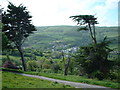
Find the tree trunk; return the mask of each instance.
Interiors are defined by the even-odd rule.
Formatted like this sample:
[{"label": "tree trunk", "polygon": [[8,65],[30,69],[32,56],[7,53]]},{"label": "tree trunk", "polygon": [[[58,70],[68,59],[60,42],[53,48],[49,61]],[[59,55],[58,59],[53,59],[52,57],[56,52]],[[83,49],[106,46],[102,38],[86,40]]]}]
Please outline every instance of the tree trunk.
[{"label": "tree trunk", "polygon": [[62,52],[62,57],[64,66],[65,65],[64,54],[63,50]]},{"label": "tree trunk", "polygon": [[96,45],[97,42],[96,37],[95,26],[93,23],[93,27],[94,37],[94,41]]},{"label": "tree trunk", "polygon": [[[95,44],[96,44],[96,37],[94,37],[91,26],[90,25],[89,23],[88,25],[90,30],[90,34],[92,39]],[[95,30],[94,33],[95,35]]]},{"label": "tree trunk", "polygon": [[62,56],[63,66],[63,70],[62,68],[63,72],[65,67],[65,62],[64,53],[62,50]]},{"label": "tree trunk", "polygon": [[68,73],[68,69],[70,61],[70,57],[68,57],[68,62],[69,63],[65,64],[65,68],[64,75],[66,76]]},{"label": "tree trunk", "polygon": [[17,47],[19,51],[21,56],[22,64],[24,71],[26,71],[26,64],[24,59],[24,55],[22,50],[20,46]]}]

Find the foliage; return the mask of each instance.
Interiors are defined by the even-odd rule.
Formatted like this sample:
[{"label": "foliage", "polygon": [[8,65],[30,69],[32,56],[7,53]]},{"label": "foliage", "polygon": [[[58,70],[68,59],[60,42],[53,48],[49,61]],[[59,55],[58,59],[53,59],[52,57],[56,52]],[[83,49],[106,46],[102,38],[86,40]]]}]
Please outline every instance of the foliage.
[{"label": "foliage", "polygon": [[100,80],[102,80],[107,77],[110,70],[114,63],[113,62],[108,60],[108,56],[111,51],[113,51],[109,48],[108,44],[111,42],[107,41],[106,42],[106,37],[104,38],[102,42],[98,43],[97,44],[96,35],[95,24],[98,24],[97,19],[98,18],[96,18],[92,15],[78,15],[76,16],[71,16],[70,18],[74,19],[73,20],[77,22],[77,24],[81,26],[81,25],[85,25],[86,26],[79,29],[80,30],[88,30],[90,31],[90,35],[93,41],[92,45],[86,46],[82,46],[80,49],[80,53],[77,57],[80,67],[82,67],[83,71],[88,74],[88,77],[92,78],[96,77]]},{"label": "foliage", "polygon": [[10,41],[9,40],[5,34],[6,33],[2,33],[2,51],[11,51],[9,50],[13,48]]},{"label": "foliage", "polygon": [[[14,47],[13,48],[12,43],[5,34],[3,31],[1,35],[2,37],[2,55],[4,52],[7,57],[7,60],[10,60],[9,56]],[[2,60],[2,62],[3,62],[3,61]]]},{"label": "foliage", "polygon": [[61,70],[60,65],[56,63],[52,65],[52,69],[54,73],[58,73],[59,70]]},{"label": "foliage", "polygon": [[72,18],[75,22],[76,20],[77,24],[84,25],[88,23],[92,24],[90,25],[94,24],[98,24],[99,23],[95,20],[98,18],[96,18],[92,15],[78,15],[74,16],[70,16],[70,18]]},{"label": "foliage", "polygon": [[[71,60],[69,66],[68,70],[69,68],[68,73],[71,75],[75,75],[77,71],[78,73],[78,70],[76,70],[77,66],[77,64],[75,61],[75,58],[73,57],[71,57]],[[78,74],[77,73],[77,75],[78,75]]]},{"label": "foliage", "polygon": [[27,64],[27,69],[31,71],[36,71],[38,67],[37,63],[35,62],[37,61],[28,61]]},{"label": "foliage", "polygon": [[107,77],[111,68],[112,68],[113,64],[114,64],[113,61],[108,60],[108,56],[111,51],[113,51],[109,48],[108,44],[111,42],[107,41],[106,42],[106,38],[101,42],[96,44],[92,44],[88,46],[80,47],[80,48],[79,52],[76,56],[77,61],[82,68],[83,68],[84,72],[88,74],[88,76],[93,78],[96,77],[100,80],[101,80]]},{"label": "foliage", "polygon": [[26,6],[25,8],[21,3],[18,7],[13,4],[9,2],[8,8],[7,11],[5,11],[2,15],[3,27],[2,32],[4,32],[8,39],[12,41],[15,45],[20,53],[24,70],[26,70],[26,67],[24,58],[22,50],[22,45],[27,37],[36,30],[34,26],[31,24],[31,20],[29,19],[33,18],[28,14],[30,13],[26,10]]},{"label": "foliage", "polygon": [[[12,62],[18,66],[22,65],[21,64],[20,57],[11,56],[11,54],[9,57],[11,62]],[[1,59],[2,57],[2,66],[4,62],[9,60],[8,59],[5,55],[1,55],[3,56],[0,56]]]},{"label": "foliage", "polygon": [[84,30],[89,30],[90,32],[91,37],[94,43],[96,44],[97,43],[96,39],[96,35],[95,24],[98,24],[97,19],[98,18],[96,18],[92,15],[78,15],[74,16],[70,16],[70,18],[72,18],[75,22],[76,20],[77,24],[81,26],[81,25],[85,25],[86,26],[81,28],[77,31]]}]

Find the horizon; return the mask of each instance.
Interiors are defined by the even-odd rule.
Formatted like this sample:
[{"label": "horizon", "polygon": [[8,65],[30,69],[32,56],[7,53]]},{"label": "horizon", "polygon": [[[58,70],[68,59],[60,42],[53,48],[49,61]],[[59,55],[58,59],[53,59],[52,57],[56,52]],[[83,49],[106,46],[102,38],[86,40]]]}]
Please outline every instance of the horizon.
[{"label": "horizon", "polygon": [[[34,26],[37,27],[49,27],[52,26],[50,27],[55,26],[75,26],[82,27],[78,25],[50,25],[48,26]],[[94,27],[119,27],[117,26],[97,26],[97,25]]]}]

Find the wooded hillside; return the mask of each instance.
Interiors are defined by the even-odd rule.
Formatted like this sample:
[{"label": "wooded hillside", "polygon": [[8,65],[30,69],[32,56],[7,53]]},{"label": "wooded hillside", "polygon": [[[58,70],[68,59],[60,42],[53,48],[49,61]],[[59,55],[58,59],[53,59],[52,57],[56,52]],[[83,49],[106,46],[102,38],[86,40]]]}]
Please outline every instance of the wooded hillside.
[{"label": "wooded hillside", "polygon": [[[31,35],[25,43],[24,46],[24,47],[28,48],[27,47],[31,48],[31,47],[35,48],[48,49],[56,49],[54,50],[68,49],[73,47],[77,47],[86,45],[90,43],[91,43],[91,39],[89,35],[89,32],[87,31],[82,31],[78,32],[77,29],[80,27],[76,26],[44,26],[40,27],[36,27],[37,29],[37,31],[32,35]],[[108,38],[108,39],[112,40],[112,44],[110,46],[114,48],[115,47],[117,47],[118,41],[118,28],[116,27],[97,27],[96,29],[98,42],[99,41],[103,40],[104,36],[107,36]]]}]

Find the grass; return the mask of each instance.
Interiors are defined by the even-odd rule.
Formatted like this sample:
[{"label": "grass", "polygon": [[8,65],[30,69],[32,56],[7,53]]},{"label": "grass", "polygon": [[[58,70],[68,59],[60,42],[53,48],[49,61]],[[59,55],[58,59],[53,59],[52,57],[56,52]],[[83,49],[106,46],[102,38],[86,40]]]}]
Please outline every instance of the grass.
[{"label": "grass", "polygon": [[[107,80],[100,81],[96,79],[89,79],[81,76],[71,75],[66,76],[59,74],[51,73],[47,74],[49,73],[45,73],[31,72],[25,72],[26,74],[30,74],[44,76],[52,78],[64,80],[69,81],[78,82],[90,84],[103,86],[111,88],[115,88],[115,89],[119,88],[118,85],[118,83],[116,82],[114,82]],[[120,83],[119,82],[119,84],[120,84]]]},{"label": "grass", "polygon": [[0,71],[0,90],[2,90],[2,71]]},{"label": "grass", "polygon": [[2,75],[2,79],[3,79],[2,83],[2,87],[5,88],[74,88],[68,85],[61,84],[56,82],[53,82],[45,80],[35,78],[24,76],[23,76],[9,72],[4,72],[3,70]]},{"label": "grass", "polygon": [[[51,47],[56,45],[56,43],[54,43],[53,42],[57,40],[61,40],[64,41],[60,44],[67,45],[70,43],[71,44],[78,47],[82,45],[88,45],[86,44],[91,43],[91,39],[89,35],[89,31],[87,32],[88,31],[83,31],[77,32],[77,28],[78,30],[79,26],[45,26],[43,27],[37,27],[36,26],[37,30],[33,35],[31,35],[25,43],[26,45],[27,46],[35,48],[42,48],[47,49],[47,48],[51,49],[53,48]],[[103,40],[103,37],[106,36],[108,37],[108,39],[117,39],[118,35],[118,28],[116,27],[96,27],[97,40],[99,38],[100,41]],[[48,44],[51,43],[53,43],[51,46]],[[115,47],[117,46],[115,45],[117,44],[113,43]],[[67,49],[69,49],[69,46],[67,46]],[[57,46],[58,48],[60,47],[58,46]],[[118,40],[114,40],[116,41]],[[73,44],[72,43],[73,41]]]},{"label": "grass", "polygon": [[[9,55],[9,58],[12,59],[16,60],[20,60],[20,57],[13,56]],[[6,55],[0,55],[1,58],[7,58]]]}]

